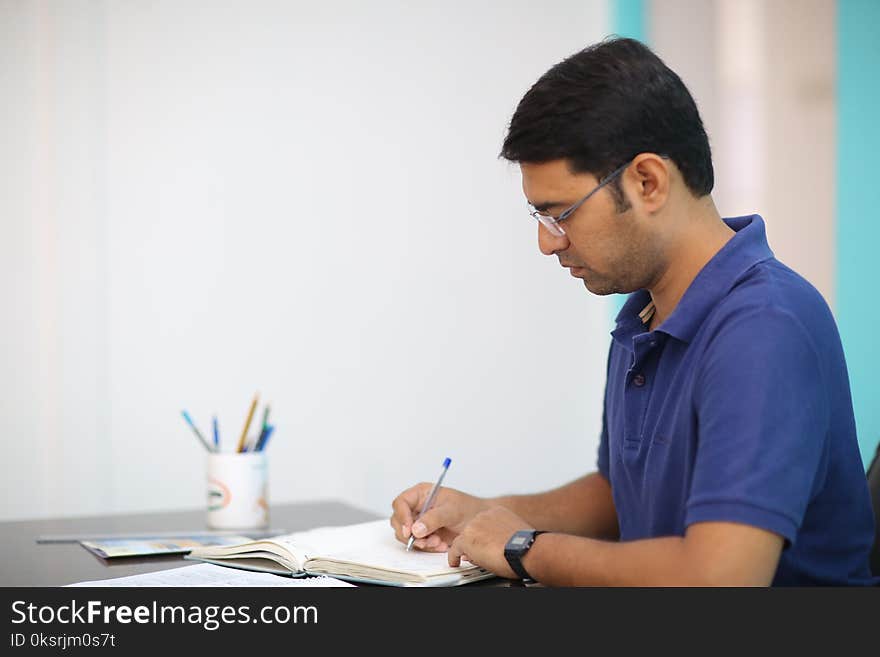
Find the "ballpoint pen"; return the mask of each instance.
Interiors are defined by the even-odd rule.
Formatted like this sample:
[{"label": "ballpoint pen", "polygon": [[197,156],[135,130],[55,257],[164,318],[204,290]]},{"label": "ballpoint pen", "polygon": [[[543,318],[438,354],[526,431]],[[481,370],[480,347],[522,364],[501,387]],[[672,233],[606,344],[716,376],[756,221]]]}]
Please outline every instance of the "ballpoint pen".
[{"label": "ballpoint pen", "polygon": [[[432,488],[427,499],[424,504],[416,520],[417,523],[430,508],[444,478],[449,466],[451,463],[451,459],[447,457],[444,461],[442,470],[438,479]],[[415,539],[414,535],[411,534],[406,547],[406,551],[410,551]]]},{"label": "ballpoint pen", "polygon": [[267,425],[265,430],[260,437],[255,447],[254,451],[263,451],[275,428],[275,425]]},{"label": "ballpoint pen", "polygon": [[197,428],[185,409],[182,413],[184,418],[191,428],[197,437],[202,443],[208,452],[213,452],[215,451]]},{"label": "ballpoint pen", "polygon": [[217,417],[216,414],[213,418],[213,429],[214,447],[216,452],[220,452],[219,437],[219,430]]}]

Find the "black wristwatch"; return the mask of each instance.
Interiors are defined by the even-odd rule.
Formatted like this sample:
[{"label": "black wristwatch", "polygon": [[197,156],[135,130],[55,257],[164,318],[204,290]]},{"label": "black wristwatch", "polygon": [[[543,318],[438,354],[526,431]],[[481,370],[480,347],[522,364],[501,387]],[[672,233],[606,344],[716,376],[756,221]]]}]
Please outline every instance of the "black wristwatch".
[{"label": "black wristwatch", "polygon": [[504,554],[507,561],[513,570],[521,579],[526,580],[532,579],[522,564],[522,560],[533,544],[538,535],[549,532],[544,530],[521,530],[514,533],[505,545]]}]

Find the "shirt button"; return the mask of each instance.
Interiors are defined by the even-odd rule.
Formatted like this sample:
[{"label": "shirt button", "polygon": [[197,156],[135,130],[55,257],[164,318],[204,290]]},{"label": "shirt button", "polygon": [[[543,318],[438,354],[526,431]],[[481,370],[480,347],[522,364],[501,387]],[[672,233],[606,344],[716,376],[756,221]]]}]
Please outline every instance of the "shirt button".
[{"label": "shirt button", "polygon": [[638,387],[640,387],[644,385],[646,381],[646,377],[640,373],[633,376],[633,384]]}]

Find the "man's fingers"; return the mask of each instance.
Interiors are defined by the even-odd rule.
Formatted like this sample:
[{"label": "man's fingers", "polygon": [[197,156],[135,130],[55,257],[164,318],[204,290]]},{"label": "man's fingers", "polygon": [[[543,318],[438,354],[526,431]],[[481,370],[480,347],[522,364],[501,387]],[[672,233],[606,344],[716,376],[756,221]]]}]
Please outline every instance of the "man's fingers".
[{"label": "man's fingers", "polygon": [[421,507],[420,506],[427,494],[424,490],[426,486],[430,488],[430,484],[421,483],[404,491],[395,498],[392,503],[393,514],[391,520],[391,525],[395,530],[395,534],[398,540],[406,541],[410,538],[411,526],[415,515]]},{"label": "man's fingers", "polygon": [[389,522],[395,533],[395,538],[399,541],[405,542],[409,540],[410,530],[409,525],[404,525],[396,513],[390,517]]},{"label": "man's fingers", "polygon": [[427,541],[427,545],[426,545],[428,549],[436,549],[440,544],[442,542],[440,538],[437,534],[433,534],[428,537]]},{"label": "man's fingers", "polygon": [[459,545],[459,541],[457,538],[449,547],[447,552],[448,564],[451,567],[456,567],[460,566],[462,554]]},{"label": "man's fingers", "polygon": [[422,551],[428,552],[441,553],[445,552],[449,549],[447,543],[435,535],[431,535],[430,539],[418,539],[413,542],[414,547]]},{"label": "man's fingers", "polygon": [[439,530],[449,525],[450,521],[454,519],[454,509],[449,505],[442,504],[429,510],[416,521],[412,525],[411,530],[413,535],[417,538],[425,538]]},{"label": "man's fingers", "polygon": [[407,525],[411,524],[413,515],[413,509],[416,505],[418,500],[416,492],[411,488],[398,495],[392,502],[393,516],[403,525]]},{"label": "man's fingers", "polygon": [[401,522],[393,515],[390,518],[390,524],[394,531],[396,540],[404,542],[408,541],[409,535],[409,528],[403,526]]}]

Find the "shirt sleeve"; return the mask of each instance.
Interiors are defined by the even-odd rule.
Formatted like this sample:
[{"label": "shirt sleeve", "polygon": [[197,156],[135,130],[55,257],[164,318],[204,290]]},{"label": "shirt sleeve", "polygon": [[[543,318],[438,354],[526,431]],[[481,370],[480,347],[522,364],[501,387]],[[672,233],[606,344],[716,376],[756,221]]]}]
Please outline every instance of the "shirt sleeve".
[{"label": "shirt sleeve", "polygon": [[789,543],[794,544],[813,490],[824,467],[829,429],[829,410],[820,358],[801,321],[785,312],[769,307],[744,311],[725,322],[706,353],[696,380],[695,399],[699,435],[684,525],[702,521],[728,521],[755,526],[781,535]]}]

